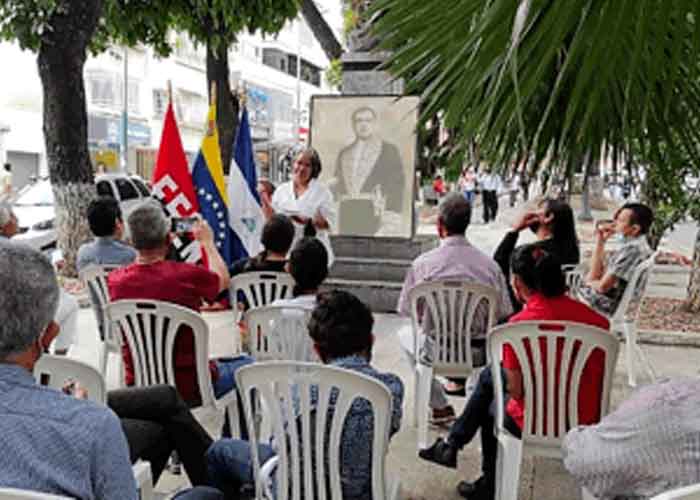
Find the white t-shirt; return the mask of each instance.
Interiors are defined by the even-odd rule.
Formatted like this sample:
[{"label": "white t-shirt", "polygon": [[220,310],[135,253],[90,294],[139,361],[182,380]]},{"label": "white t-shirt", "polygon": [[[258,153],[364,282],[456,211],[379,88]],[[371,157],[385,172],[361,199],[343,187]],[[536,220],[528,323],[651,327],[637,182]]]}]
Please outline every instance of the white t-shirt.
[{"label": "white t-shirt", "polygon": [[[298,215],[304,217],[314,217],[318,211],[327,220],[331,228],[337,224],[336,208],[330,190],[316,179],[312,179],[306,191],[299,198],[295,197],[292,181],[287,182],[279,186],[275,191],[272,198],[272,206],[275,212],[287,215]],[[317,237],[324,245],[328,253],[328,268],[333,264],[334,254],[331,245],[328,230],[317,230]],[[296,232],[293,245],[303,237],[303,225],[294,222]]]}]

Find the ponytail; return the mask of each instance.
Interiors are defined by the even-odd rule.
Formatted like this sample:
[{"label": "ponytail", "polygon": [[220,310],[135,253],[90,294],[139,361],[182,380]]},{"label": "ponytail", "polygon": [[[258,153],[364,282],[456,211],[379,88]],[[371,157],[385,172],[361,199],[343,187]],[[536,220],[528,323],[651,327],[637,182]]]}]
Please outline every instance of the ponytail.
[{"label": "ponytail", "polygon": [[556,255],[545,251],[542,247],[537,244],[520,246],[515,250],[511,259],[511,273],[520,277],[528,288],[549,298],[563,295],[567,289],[565,276],[562,271],[560,261]]}]

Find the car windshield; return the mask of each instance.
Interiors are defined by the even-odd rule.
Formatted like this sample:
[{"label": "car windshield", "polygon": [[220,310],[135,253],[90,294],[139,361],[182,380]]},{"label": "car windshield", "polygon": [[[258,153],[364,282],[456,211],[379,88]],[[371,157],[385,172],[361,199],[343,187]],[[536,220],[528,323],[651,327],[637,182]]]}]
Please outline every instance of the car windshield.
[{"label": "car windshield", "polygon": [[54,198],[52,189],[49,181],[40,181],[33,185],[28,187],[19,197],[15,203],[18,206],[52,206],[54,203]]}]

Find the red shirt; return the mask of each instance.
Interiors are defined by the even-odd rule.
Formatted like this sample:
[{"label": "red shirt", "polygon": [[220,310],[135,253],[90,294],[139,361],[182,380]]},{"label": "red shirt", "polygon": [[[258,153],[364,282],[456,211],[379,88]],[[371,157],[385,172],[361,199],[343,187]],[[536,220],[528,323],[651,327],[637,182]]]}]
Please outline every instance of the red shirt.
[{"label": "red shirt", "polygon": [[444,194],[445,192],[445,188],[444,181],[441,179],[435,179],[433,183],[433,189],[436,193],[440,194]]},{"label": "red shirt", "polygon": [[[213,302],[218,295],[220,282],[218,275],[202,267],[186,263],[170,261],[161,261],[151,264],[141,264],[135,263],[111,272],[108,277],[108,284],[111,300],[132,299],[156,300],[174,303],[198,311],[203,301]],[[194,402],[200,400],[196,375],[196,363],[193,334],[190,328],[183,328],[177,333],[174,349],[176,386],[185,401]],[[126,386],[134,385],[134,375],[132,358],[126,341],[122,349]],[[213,379],[217,379],[216,364],[210,363]]]},{"label": "red shirt", "polygon": [[[609,331],[609,321],[586,305],[565,295],[553,298],[548,298],[539,294],[534,294],[529,300],[522,311],[512,316],[508,322],[547,320],[576,322],[600,328]],[[582,378],[585,382],[581,384],[578,396],[579,424],[590,424],[598,422],[600,418],[600,397],[604,372],[605,357],[603,352],[599,349],[595,349],[591,354],[583,369]],[[506,407],[506,411],[513,419],[522,430],[524,423],[524,398],[510,398]],[[503,351],[503,367],[515,371],[520,371],[521,367],[513,349],[510,345],[505,345]],[[542,362],[546,363],[547,349],[545,340],[540,338],[540,350]],[[563,347],[562,343],[557,345],[557,362],[555,366],[560,366]],[[525,341],[524,346],[531,364],[532,358],[529,342]],[[577,353],[581,342],[574,344],[573,357]],[[555,395],[559,390],[558,383],[555,387]],[[546,415],[547,408],[545,404],[544,409]]]}]

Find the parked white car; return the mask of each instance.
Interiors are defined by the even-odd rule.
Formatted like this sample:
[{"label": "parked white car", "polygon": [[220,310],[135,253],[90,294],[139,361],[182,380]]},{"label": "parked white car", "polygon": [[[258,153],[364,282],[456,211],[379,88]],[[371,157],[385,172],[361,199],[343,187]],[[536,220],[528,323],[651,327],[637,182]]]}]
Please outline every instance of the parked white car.
[{"label": "parked white car", "polygon": [[[54,246],[57,239],[55,224],[54,197],[49,179],[41,179],[22,190],[13,205],[13,210],[18,219],[19,227],[19,233],[13,239],[23,242],[37,249],[46,249]],[[95,180],[98,194],[111,196],[118,200],[125,219],[134,208],[143,200],[151,196],[150,191],[142,179],[136,176],[129,176],[125,174],[106,174],[97,176]]]}]

